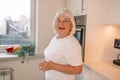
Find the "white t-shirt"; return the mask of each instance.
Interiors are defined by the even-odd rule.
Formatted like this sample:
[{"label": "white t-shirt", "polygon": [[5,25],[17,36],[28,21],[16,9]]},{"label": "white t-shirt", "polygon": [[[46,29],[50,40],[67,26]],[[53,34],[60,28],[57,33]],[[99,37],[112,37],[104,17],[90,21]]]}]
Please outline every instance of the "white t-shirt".
[{"label": "white t-shirt", "polygon": [[[44,53],[45,57],[45,60],[50,61],[52,61],[56,63],[63,64],[69,64],[75,66],[81,65],[82,64],[81,49],[80,43],[78,42],[76,38],[72,35],[70,35],[66,37],[61,39],[57,39],[57,35],[53,37],[50,43],[46,49],[45,49]],[[45,80],[75,80],[74,77],[75,75],[66,74],[55,70],[49,70],[45,72]]]}]

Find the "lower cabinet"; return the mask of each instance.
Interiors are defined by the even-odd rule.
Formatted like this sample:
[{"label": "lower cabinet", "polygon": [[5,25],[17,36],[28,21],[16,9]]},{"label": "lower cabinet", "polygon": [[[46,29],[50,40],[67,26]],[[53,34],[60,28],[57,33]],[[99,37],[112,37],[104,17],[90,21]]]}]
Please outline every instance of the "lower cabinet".
[{"label": "lower cabinet", "polygon": [[84,64],[83,67],[83,72],[82,73],[75,76],[76,80],[111,80],[102,75],[93,70]]},{"label": "lower cabinet", "polygon": [[75,76],[75,80],[83,80],[83,73],[79,74]]}]

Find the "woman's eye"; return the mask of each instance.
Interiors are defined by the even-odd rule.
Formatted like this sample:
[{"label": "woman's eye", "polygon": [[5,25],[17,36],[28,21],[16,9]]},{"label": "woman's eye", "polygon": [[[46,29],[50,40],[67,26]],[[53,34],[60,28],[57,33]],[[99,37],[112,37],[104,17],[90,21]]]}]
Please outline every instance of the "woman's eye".
[{"label": "woman's eye", "polygon": [[65,23],[68,23],[68,21],[66,20],[62,21]]},{"label": "woman's eye", "polygon": [[59,20],[57,20],[57,22],[62,22]]},{"label": "woman's eye", "polygon": [[57,22],[68,23],[70,21],[66,20],[63,20],[57,19]]}]

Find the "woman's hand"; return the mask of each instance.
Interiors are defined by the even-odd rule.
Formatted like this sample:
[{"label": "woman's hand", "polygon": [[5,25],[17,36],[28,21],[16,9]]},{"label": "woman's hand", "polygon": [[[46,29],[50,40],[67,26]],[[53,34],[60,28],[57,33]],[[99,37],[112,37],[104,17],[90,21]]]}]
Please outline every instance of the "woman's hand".
[{"label": "woman's hand", "polygon": [[54,64],[52,61],[47,62],[49,61],[43,61],[39,63],[39,69],[43,71],[50,70],[51,70]]},{"label": "woman's hand", "polygon": [[44,61],[40,63],[39,64],[39,69],[43,71],[50,70],[54,70],[58,71],[69,74],[80,74],[82,71],[82,65],[74,66],[68,64],[64,65],[65,64],[60,64],[50,61]]}]

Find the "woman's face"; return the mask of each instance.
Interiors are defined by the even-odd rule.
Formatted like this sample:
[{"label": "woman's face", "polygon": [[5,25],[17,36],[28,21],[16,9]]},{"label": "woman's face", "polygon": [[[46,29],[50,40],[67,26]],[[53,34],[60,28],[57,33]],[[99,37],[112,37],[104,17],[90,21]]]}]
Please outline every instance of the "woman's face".
[{"label": "woman's face", "polygon": [[70,34],[72,26],[70,19],[66,16],[64,15],[59,15],[56,20],[55,25],[55,29],[59,36],[60,35],[66,35],[66,36]]}]

